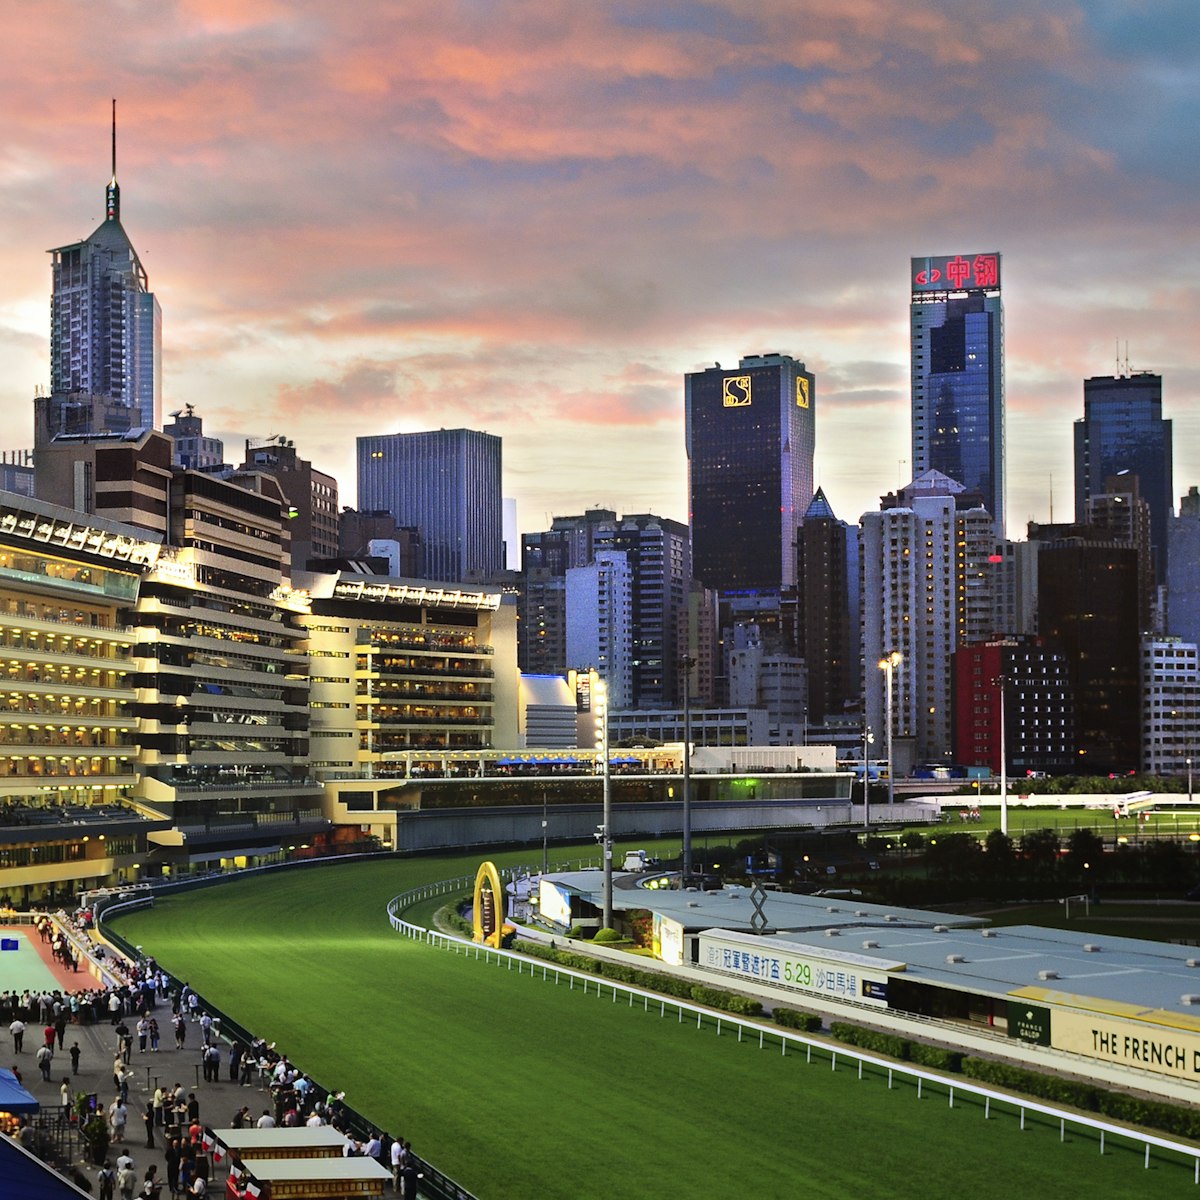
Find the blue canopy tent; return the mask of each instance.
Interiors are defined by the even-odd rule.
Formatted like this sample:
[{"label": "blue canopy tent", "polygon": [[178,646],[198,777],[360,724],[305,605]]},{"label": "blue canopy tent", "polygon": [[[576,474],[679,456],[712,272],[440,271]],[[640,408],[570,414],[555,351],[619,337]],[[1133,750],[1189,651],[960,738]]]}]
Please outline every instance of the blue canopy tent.
[{"label": "blue canopy tent", "polygon": [[27,1114],[37,1112],[40,1107],[39,1101],[19,1083],[11,1070],[0,1068],[0,1111],[15,1114]]}]

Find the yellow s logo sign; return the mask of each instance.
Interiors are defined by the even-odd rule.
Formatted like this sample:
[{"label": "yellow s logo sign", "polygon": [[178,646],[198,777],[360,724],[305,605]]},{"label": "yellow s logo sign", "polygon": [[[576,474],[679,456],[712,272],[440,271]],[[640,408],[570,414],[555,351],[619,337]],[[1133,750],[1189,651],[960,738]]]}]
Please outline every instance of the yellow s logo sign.
[{"label": "yellow s logo sign", "polygon": [[751,376],[728,377],[723,380],[723,406],[727,408],[751,406]]},{"label": "yellow s logo sign", "polygon": [[807,409],[810,403],[809,386],[809,380],[805,377],[798,377],[796,385],[796,402],[798,407]]}]

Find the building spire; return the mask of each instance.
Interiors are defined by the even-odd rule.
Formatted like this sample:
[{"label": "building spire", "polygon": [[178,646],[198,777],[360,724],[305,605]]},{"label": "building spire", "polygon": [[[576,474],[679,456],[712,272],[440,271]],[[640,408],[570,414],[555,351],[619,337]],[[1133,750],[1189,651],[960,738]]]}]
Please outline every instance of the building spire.
[{"label": "building spire", "polygon": [[106,220],[119,221],[120,217],[120,193],[116,177],[116,98],[112,99],[112,121],[111,144],[112,171],[110,181],[106,189]]}]

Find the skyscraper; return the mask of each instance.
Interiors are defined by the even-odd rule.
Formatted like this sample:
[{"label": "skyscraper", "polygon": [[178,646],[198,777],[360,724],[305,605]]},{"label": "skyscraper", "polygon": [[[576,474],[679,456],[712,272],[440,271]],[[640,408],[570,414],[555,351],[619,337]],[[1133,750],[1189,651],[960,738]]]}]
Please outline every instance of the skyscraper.
[{"label": "skyscraper", "polygon": [[1005,529],[1005,427],[1003,357],[1003,314],[1000,289],[1000,257],[999,252],[911,259],[911,336],[912,462],[914,477],[933,469],[980,493],[1001,537]]},{"label": "skyscraper", "polygon": [[1084,381],[1084,416],[1074,425],[1075,519],[1078,524],[1087,520],[1087,502],[1091,497],[1109,492],[1109,478],[1125,473],[1137,475],[1139,493],[1149,506],[1152,553],[1158,583],[1166,581],[1168,527],[1173,511],[1172,448],[1172,421],[1162,419],[1162,377],[1148,372],[1139,372],[1123,376],[1090,378]]},{"label": "skyscraper", "polygon": [[744,357],[736,370],[724,370],[719,366],[685,376],[686,446],[689,463],[689,501],[695,578],[719,592],[756,591],[776,592],[796,584],[795,536],[797,527],[812,498],[815,439],[815,379],[803,364],[785,354]]},{"label": "skyscraper", "polygon": [[847,523],[837,520],[822,490],[818,488],[805,514],[797,540],[798,566],[798,650],[808,669],[808,720],[821,725],[828,716],[839,716],[859,694],[857,645],[852,643],[852,629],[857,633],[857,614],[852,608],[850,588]]},{"label": "skyscraper", "polygon": [[472,571],[488,578],[504,568],[500,437],[466,429],[444,430],[361,437],[357,438],[358,507],[363,510],[389,512],[399,526],[418,527],[424,550],[425,578],[447,582],[463,582]]},{"label": "skyscraper", "polygon": [[112,175],[106,190],[106,214],[104,222],[86,240],[52,250],[51,345],[51,391],[54,397],[99,397],[136,411],[126,427],[161,427],[161,311],[155,296],[149,291],[147,274],[120,221],[120,190],[116,178],[116,132],[114,100],[112,135]]}]

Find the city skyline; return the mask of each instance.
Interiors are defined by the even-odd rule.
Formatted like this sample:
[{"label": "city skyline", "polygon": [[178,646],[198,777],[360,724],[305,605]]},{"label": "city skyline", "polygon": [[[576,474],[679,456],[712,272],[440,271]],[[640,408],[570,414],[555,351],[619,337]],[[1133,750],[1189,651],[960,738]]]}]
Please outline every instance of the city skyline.
[{"label": "city skyline", "polygon": [[353,500],[355,436],[468,426],[505,438],[505,494],[517,496],[522,531],[595,505],[686,520],[683,378],[687,372],[775,351],[806,361],[820,393],[815,482],[850,522],[911,477],[907,335],[908,258],[990,246],[1005,256],[1008,532],[1051,518],[1072,512],[1072,425],[1083,413],[1083,379],[1112,373],[1119,358],[1164,376],[1164,416],[1175,421],[1175,492],[1200,480],[1197,266],[1191,248],[1200,202],[1191,147],[1200,41],[1183,3],[1132,14],[1124,4],[993,2],[962,8],[862,0],[825,13],[818,4],[598,5],[581,10],[548,3],[424,6],[364,3],[345,15],[302,3],[179,4],[108,14],[54,2],[0,20],[13,54],[3,155],[0,320],[10,449],[32,445],[32,394],[49,383],[49,249],[86,236],[103,218],[111,95],[118,97],[122,218],[163,303],[164,412],[194,404],[208,431],[231,442],[284,433]]}]

